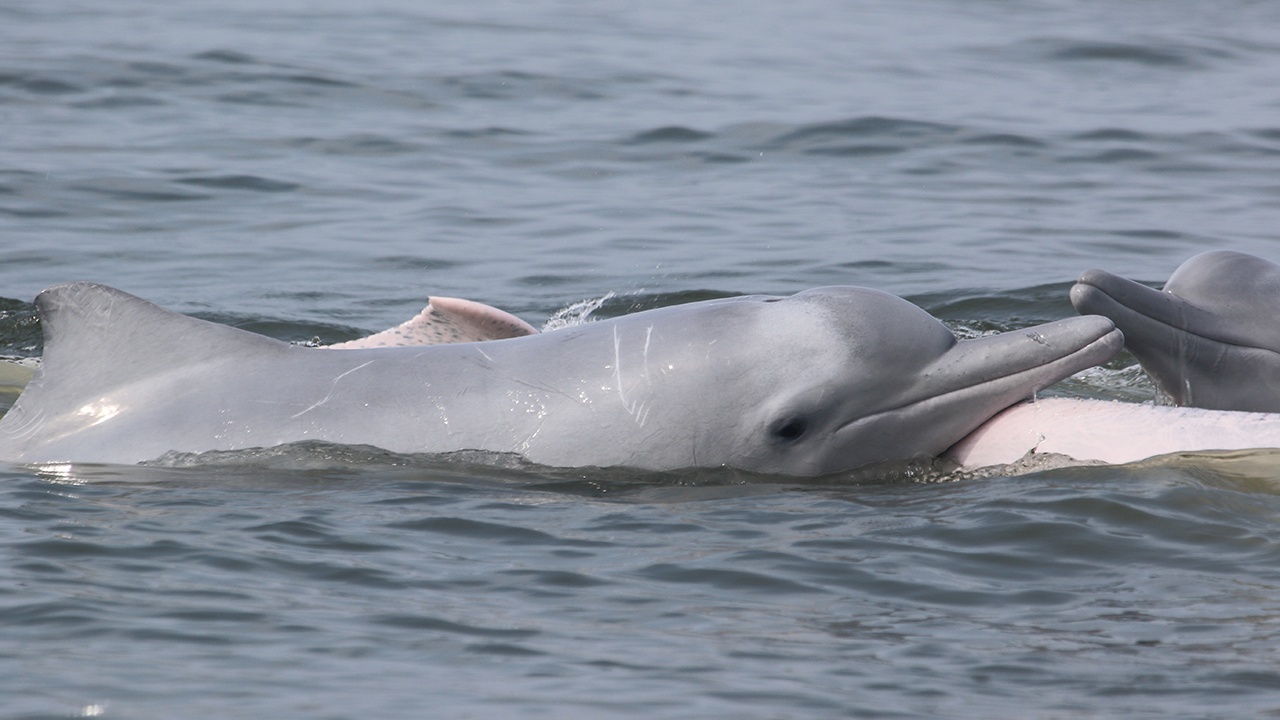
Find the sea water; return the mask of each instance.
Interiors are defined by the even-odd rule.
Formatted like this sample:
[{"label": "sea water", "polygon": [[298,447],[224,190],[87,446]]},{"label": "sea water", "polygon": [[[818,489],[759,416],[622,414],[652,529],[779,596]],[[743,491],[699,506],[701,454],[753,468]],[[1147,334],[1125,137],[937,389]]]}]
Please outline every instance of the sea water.
[{"label": "sea water", "polygon": [[[1196,251],[1229,247],[1280,260],[1280,6],[1252,1],[1081,3],[1058,0],[740,3],[407,2],[9,2],[0,7],[0,355],[39,355],[38,330],[27,303],[42,287],[78,278],[111,284],[176,310],[294,341],[347,339],[403,322],[433,294],[480,299],[540,325],[574,303],[606,298],[598,316],[710,297],[856,283],[907,296],[967,336],[1071,316],[1065,292],[1078,273],[1093,266],[1155,284]],[[337,447],[178,467],[0,467],[0,717],[398,718],[1241,717],[1280,712],[1280,454],[1181,457],[1140,466],[1067,468],[1009,477],[840,476],[807,482],[709,471],[668,475],[485,466]],[[1050,392],[1151,403],[1156,393],[1127,354]]]}]

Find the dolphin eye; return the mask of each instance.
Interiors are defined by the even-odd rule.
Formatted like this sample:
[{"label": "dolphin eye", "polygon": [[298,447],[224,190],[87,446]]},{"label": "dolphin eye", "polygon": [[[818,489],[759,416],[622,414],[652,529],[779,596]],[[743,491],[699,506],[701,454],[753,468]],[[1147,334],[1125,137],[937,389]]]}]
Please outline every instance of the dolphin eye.
[{"label": "dolphin eye", "polygon": [[794,442],[803,436],[807,430],[808,424],[806,420],[802,417],[796,416],[788,416],[774,423],[771,432],[774,437],[786,442]]}]

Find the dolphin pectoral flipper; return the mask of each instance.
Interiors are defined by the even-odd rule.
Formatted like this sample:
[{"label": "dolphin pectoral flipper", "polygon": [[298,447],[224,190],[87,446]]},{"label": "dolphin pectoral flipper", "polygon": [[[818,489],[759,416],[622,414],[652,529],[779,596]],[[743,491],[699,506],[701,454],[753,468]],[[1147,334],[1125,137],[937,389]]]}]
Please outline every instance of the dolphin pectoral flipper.
[{"label": "dolphin pectoral flipper", "polygon": [[536,329],[514,315],[484,304],[459,298],[431,297],[428,304],[421,313],[400,325],[367,337],[326,346],[332,349],[355,349],[381,347],[416,346],[463,342],[472,342],[513,338],[538,333]]}]

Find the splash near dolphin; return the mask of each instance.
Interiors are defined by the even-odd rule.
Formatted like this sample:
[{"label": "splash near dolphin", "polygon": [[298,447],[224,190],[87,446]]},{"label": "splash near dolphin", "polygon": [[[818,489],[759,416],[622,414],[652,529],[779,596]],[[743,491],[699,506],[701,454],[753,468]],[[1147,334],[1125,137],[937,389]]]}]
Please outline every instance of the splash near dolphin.
[{"label": "splash near dolphin", "polygon": [[401,453],[443,453],[464,450],[514,454],[550,466],[623,466],[655,470],[720,466],[791,475],[821,475],[884,461],[937,456],[1001,410],[1080,370],[1110,359],[1123,343],[1111,322],[1099,317],[1073,318],[996,336],[962,341],[920,308],[887,293],[852,287],[820,288],[785,298],[750,296],[672,306],[550,332],[482,342],[334,350],[301,347],[171,312],[106,286],[77,282],[48,289],[35,300],[45,336],[44,362],[0,425],[0,459],[15,462],[141,462],[169,453],[268,447],[306,440],[369,445]]}]

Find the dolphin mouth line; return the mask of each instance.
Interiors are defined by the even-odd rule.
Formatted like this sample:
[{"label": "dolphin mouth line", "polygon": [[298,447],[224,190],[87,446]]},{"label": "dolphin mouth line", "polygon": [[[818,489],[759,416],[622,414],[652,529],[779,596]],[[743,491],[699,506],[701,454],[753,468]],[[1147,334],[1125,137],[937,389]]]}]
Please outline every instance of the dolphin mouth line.
[{"label": "dolphin mouth line", "polygon": [[[1029,383],[1032,387],[1027,394],[1012,401],[1009,406],[1033,396],[1036,392],[1078,371],[1110,359],[1123,345],[1123,334],[1119,329],[1112,327],[1107,331],[1077,349],[1036,365],[1011,372],[1007,374],[950,389],[940,393],[909,401],[899,405],[855,418],[835,428],[833,434],[860,423],[871,421],[883,416],[903,411],[924,403],[941,401],[957,395],[972,392],[977,388],[1003,383],[1015,382],[1021,377],[1055,366],[1074,365],[1074,360],[1096,356],[1097,360],[1059,378],[1051,371],[1047,377],[1053,378],[1035,388],[1036,383]],[[1004,406],[996,410],[992,415],[1008,407]],[[978,424],[989,419],[984,417]]]},{"label": "dolphin mouth line", "polygon": [[[1220,344],[1230,347],[1254,350],[1280,355],[1280,352],[1254,345],[1243,344],[1190,329],[1185,322],[1163,319],[1132,305],[1125,303],[1096,283],[1081,279],[1075,284],[1085,286],[1099,292],[1109,300],[1125,310],[1159,325],[1179,331],[1205,342]],[[1190,301],[1172,293],[1156,290],[1140,283],[1133,283],[1145,290],[1172,298],[1178,303],[1191,307],[1195,307]]]}]

